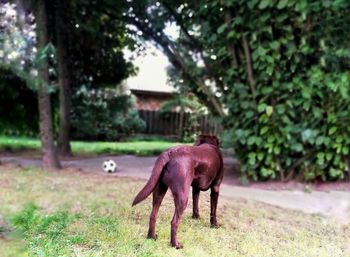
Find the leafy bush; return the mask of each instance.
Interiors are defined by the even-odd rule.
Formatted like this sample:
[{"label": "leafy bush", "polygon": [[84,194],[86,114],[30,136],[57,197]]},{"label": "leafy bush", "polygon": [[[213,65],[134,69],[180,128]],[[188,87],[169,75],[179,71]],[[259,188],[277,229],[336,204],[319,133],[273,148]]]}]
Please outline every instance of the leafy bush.
[{"label": "leafy bush", "polygon": [[144,121],[139,116],[135,108],[135,100],[130,96],[125,94],[121,94],[112,89],[100,89],[98,90],[81,87],[73,97],[73,102],[71,118],[73,138],[80,139],[91,139],[112,140],[144,130],[145,126]]},{"label": "leafy bush", "polygon": [[0,67],[0,133],[10,135],[23,135],[32,136],[38,134],[38,117],[37,98],[36,93],[27,87],[25,82],[15,74],[8,68]]},{"label": "leafy bush", "polygon": [[[233,141],[237,156],[240,160],[243,179],[265,180],[278,178],[284,181],[296,177],[309,181],[318,179],[327,180],[335,180],[349,178],[350,121],[349,74],[350,63],[349,34],[345,32],[350,21],[349,15],[350,5],[348,1],[281,1],[263,0],[261,1],[232,1],[225,3],[231,8],[239,11],[229,24],[225,23],[217,29],[217,36],[224,42],[231,41],[238,54],[247,55],[244,39],[247,38],[252,66],[250,70],[249,60],[242,63],[242,68],[226,70],[223,75],[226,82],[232,85],[228,90],[226,102],[231,117],[226,119],[226,125],[232,128]],[[223,61],[230,53],[220,45],[216,46],[216,53]]]}]

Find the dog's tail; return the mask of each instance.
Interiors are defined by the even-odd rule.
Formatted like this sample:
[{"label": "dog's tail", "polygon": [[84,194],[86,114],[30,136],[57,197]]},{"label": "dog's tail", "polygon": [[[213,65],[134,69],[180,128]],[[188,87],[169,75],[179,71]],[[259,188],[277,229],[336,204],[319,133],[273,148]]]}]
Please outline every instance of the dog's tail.
[{"label": "dog's tail", "polygon": [[142,190],[138,193],[133,202],[132,205],[133,206],[137,204],[147,198],[153,191],[155,187],[156,186],[161,174],[164,167],[168,162],[170,160],[168,152],[163,152],[157,159],[153,168],[151,176],[146,184]]}]

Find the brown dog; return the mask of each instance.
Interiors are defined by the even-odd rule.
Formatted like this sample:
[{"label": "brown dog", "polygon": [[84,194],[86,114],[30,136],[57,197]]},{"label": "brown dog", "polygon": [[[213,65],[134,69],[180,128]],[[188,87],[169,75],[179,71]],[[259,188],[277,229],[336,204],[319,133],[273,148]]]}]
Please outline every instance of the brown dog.
[{"label": "brown dog", "polygon": [[152,174],[147,183],[134,199],[133,206],[144,200],[153,192],[153,208],[150,217],[148,238],[156,239],[155,226],[159,207],[169,187],[172,192],[175,205],[175,212],[171,224],[171,245],[178,249],[183,247],[177,240],[177,230],[183,213],[187,205],[190,188],[192,185],[193,205],[193,218],[199,218],[199,209],[198,204],[200,191],[205,191],[211,188],[211,201],[210,222],[212,226],[217,226],[216,211],[219,192],[219,188],[223,178],[223,161],[221,152],[219,148],[219,142],[216,136],[206,135],[200,135],[193,146],[177,146],[164,151],[158,158],[155,163]]}]

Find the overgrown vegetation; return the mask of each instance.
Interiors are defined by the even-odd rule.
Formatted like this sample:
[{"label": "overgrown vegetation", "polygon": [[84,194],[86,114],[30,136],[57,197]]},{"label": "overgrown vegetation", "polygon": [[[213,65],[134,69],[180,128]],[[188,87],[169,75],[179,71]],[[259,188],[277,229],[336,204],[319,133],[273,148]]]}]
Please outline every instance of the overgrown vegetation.
[{"label": "overgrown vegetation", "polygon": [[167,195],[160,210],[158,222],[158,237],[156,241],[146,239],[151,202],[151,197],[143,204],[135,208],[131,207],[132,199],[144,182],[138,180],[98,174],[77,172],[73,170],[65,170],[55,173],[34,169],[16,169],[0,165],[0,212],[15,230],[4,238],[0,238],[1,257],[20,256],[157,256],[238,256],[273,257],[296,256],[341,257],[350,255],[349,239],[349,226],[340,225],[324,217],[304,214],[297,211],[286,210],[259,203],[221,197],[218,209],[218,218],[222,227],[215,229],[209,227],[209,193],[203,193],[200,200],[201,212],[201,220],[191,219],[191,202],[186,210],[179,234],[185,248],[181,250],[175,250],[169,246],[170,223],[174,206],[170,194]]},{"label": "overgrown vegetation", "polygon": [[[128,12],[129,17],[146,38],[157,42],[182,77],[184,86],[194,93],[210,110],[223,118],[225,128],[231,131],[231,142],[240,161],[243,179],[265,180],[278,179],[284,181],[294,178],[306,180],[334,180],[349,179],[349,154],[350,140],[349,117],[350,107],[349,85],[350,56],[348,27],[350,23],[350,2],[346,0],[333,1],[313,0],[258,0],[244,1],[240,0],[188,1],[165,1],[141,0],[133,3],[133,9]],[[180,31],[179,36],[175,42],[164,30],[168,21],[176,23]],[[147,3],[149,8],[139,7],[140,2]]]},{"label": "overgrown vegetation", "polygon": [[0,116],[0,134],[6,134],[10,135],[19,134],[27,136],[32,136],[38,133],[38,117],[37,98],[34,91],[33,91],[26,86],[25,82],[15,75],[10,70],[0,66]]},{"label": "overgrown vegetation", "polygon": [[[350,20],[346,13],[350,8],[349,1],[272,1],[266,0],[259,2],[255,1],[245,2],[236,1],[229,9],[233,8],[242,10],[239,16],[219,27],[217,31],[220,38],[234,41],[239,54],[241,45],[237,42],[246,38],[249,42],[250,56],[247,60],[247,65],[252,62],[251,67],[244,70],[231,71],[226,74],[226,79],[232,82],[233,87],[229,90],[227,101],[233,120],[227,119],[229,126],[233,127],[233,139],[237,155],[242,164],[241,168],[244,177],[256,180],[278,179],[285,181],[297,176],[307,181],[319,179],[324,180],[350,179],[349,166],[350,129],[346,124],[350,123],[349,71],[350,63],[349,36],[342,33]],[[244,40],[242,46],[242,54],[245,46]]]},{"label": "overgrown vegetation", "polygon": [[73,97],[73,104],[71,117],[72,129],[72,139],[88,140],[114,140],[129,136],[135,133],[140,133],[144,131],[145,127],[145,122],[140,118],[135,106],[135,98],[122,90],[110,89],[90,90],[84,87],[82,87]]}]

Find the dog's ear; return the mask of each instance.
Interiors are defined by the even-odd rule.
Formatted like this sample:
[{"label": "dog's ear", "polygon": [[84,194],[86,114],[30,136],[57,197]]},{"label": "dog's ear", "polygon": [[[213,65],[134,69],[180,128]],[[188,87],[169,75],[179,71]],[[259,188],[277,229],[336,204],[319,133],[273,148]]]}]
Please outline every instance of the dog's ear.
[{"label": "dog's ear", "polygon": [[194,146],[198,146],[204,143],[205,141],[205,135],[200,135],[198,136],[197,137],[197,138],[194,144]]},{"label": "dog's ear", "polygon": [[207,143],[218,146],[220,145],[220,142],[218,138],[214,135],[204,135],[202,134],[198,136],[195,143],[194,142],[194,146],[198,146],[202,144]]},{"label": "dog's ear", "polygon": [[212,136],[215,141],[217,146],[221,145],[220,144],[220,142],[218,138],[216,137],[218,136]]}]

